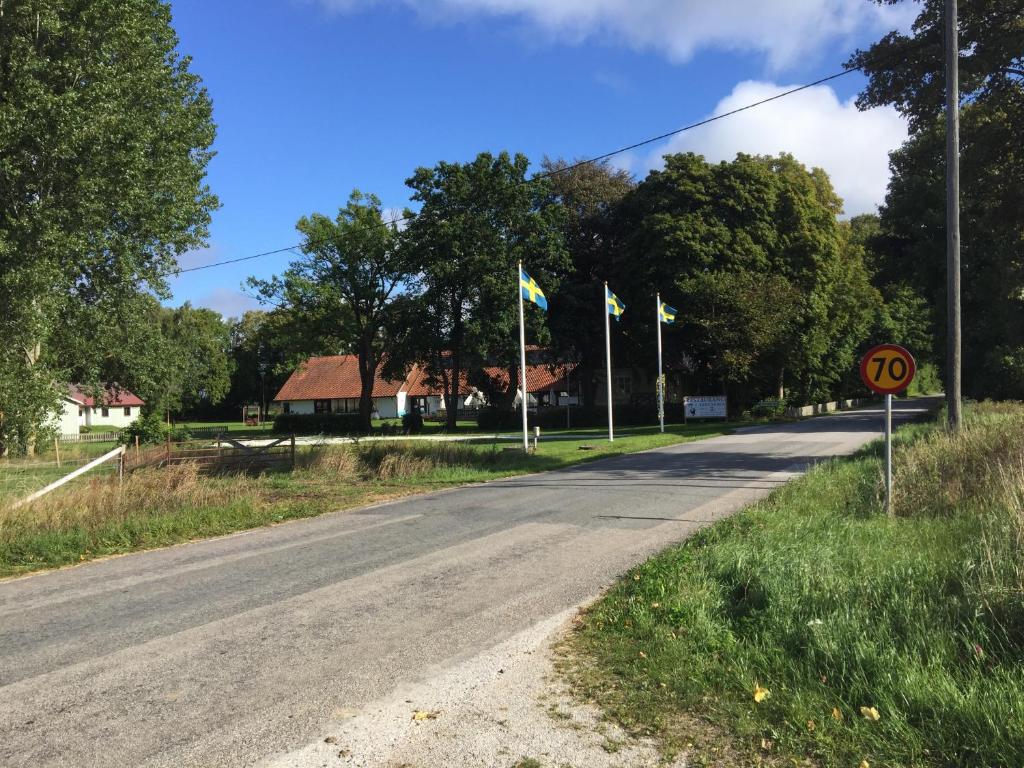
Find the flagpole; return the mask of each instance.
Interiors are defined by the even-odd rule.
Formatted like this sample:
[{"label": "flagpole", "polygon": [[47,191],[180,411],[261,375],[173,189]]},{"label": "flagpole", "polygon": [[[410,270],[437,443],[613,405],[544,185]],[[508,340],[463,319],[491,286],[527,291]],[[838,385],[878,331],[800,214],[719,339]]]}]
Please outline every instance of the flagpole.
[{"label": "flagpole", "polygon": [[665,384],[663,378],[662,351],[661,308],[660,293],[656,293],[656,317],[657,339],[658,373],[657,386],[659,419],[660,431],[664,434],[665,389]]},{"label": "flagpole", "polygon": [[528,396],[526,386],[525,324],[524,306],[521,283],[522,277],[522,265],[519,261],[516,282],[519,310],[520,332],[520,351],[521,391],[522,395],[521,402],[522,415],[523,447],[525,453],[529,453],[527,402]]},{"label": "flagpole", "polygon": [[610,442],[614,440],[613,425],[612,390],[612,375],[610,345],[610,317],[608,301],[609,296],[608,292],[607,281],[604,284],[604,311],[606,331],[606,366],[607,388],[608,428],[608,438]]}]

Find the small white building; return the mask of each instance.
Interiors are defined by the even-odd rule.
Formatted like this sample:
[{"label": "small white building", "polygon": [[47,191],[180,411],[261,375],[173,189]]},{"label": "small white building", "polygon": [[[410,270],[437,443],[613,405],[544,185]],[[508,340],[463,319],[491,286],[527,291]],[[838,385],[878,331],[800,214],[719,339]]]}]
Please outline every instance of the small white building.
[{"label": "small white building", "polygon": [[79,434],[81,427],[98,427],[101,431],[107,427],[111,431],[120,430],[133,422],[140,416],[144,401],[128,390],[115,385],[109,386],[99,402],[92,396],[85,393],[79,385],[69,385],[67,393],[62,396],[61,407],[56,419],[59,432],[64,435]]}]

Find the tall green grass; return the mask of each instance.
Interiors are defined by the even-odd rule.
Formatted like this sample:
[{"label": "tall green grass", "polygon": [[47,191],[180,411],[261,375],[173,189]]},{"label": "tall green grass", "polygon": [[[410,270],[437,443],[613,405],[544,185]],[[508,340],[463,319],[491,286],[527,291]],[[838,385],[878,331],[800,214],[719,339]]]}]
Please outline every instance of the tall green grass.
[{"label": "tall green grass", "polygon": [[[870,766],[1023,766],[1024,750],[1024,407],[981,405],[970,408],[965,429],[954,436],[937,424],[912,426],[897,434],[895,517],[881,512],[882,478],[877,444],[851,459],[828,462],[735,517],[658,556],[631,573],[588,613],[574,642],[590,661],[580,682],[628,726],[660,729],[671,749],[696,735],[675,727],[697,713],[734,734],[751,762],[777,754],[812,758],[824,765],[856,766],[866,759]],[[758,687],[769,692],[758,704],[753,694]]]}]

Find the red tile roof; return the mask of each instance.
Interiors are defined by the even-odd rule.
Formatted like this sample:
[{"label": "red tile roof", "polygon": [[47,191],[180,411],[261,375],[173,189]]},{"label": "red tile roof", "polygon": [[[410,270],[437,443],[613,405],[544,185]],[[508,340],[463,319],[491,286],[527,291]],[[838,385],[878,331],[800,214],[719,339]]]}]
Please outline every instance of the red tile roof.
[{"label": "red tile roof", "polygon": [[[566,365],[556,365],[553,371],[550,366],[545,364],[535,365],[528,365],[526,366],[527,388],[530,393],[545,392],[549,390],[568,391],[567,376],[574,370],[576,366]],[[507,387],[509,374],[507,369],[495,367],[489,367],[484,369],[487,376],[498,386]],[[518,381],[515,389],[520,389]]]},{"label": "red tile roof", "polygon": [[[130,391],[115,384],[107,385],[101,406],[141,406],[145,404],[143,400]],[[92,408],[95,404],[94,398],[83,391],[81,385],[75,384],[68,385],[69,396],[75,401]]]},{"label": "red tile roof", "polygon": [[[312,357],[295,370],[275,397],[274,401],[357,398],[361,395],[357,356],[353,355]],[[387,380],[378,375],[374,382],[373,397],[393,397],[401,390],[411,397],[439,396],[443,394],[440,382],[431,383],[425,368],[415,364],[404,380]],[[557,366],[554,372],[546,365],[527,365],[527,385],[530,392],[540,392],[552,389],[566,390],[566,375],[573,369],[568,366]],[[498,386],[507,387],[508,370],[496,367],[488,367],[483,370]],[[474,389],[470,384],[468,372],[463,371],[460,377],[459,396],[469,395]]]},{"label": "red tile roof", "polygon": [[[274,399],[276,401],[358,398],[362,392],[358,366],[358,359],[356,355],[337,355],[333,356],[312,357],[293,372]],[[381,377],[379,373],[375,379],[372,393],[373,397],[394,397],[404,385],[404,380],[388,380]]]}]

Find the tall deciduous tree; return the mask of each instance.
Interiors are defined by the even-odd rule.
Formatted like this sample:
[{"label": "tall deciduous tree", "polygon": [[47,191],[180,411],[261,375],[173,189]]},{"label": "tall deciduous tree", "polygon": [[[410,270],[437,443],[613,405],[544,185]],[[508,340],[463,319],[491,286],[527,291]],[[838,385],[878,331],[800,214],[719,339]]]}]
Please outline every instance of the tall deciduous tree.
[{"label": "tall deciduous tree", "polygon": [[[959,4],[961,117],[961,260],[963,323],[963,388],[972,397],[1024,397],[1024,259],[1024,207],[1021,203],[1024,173],[1024,5],[1020,0],[973,0]],[[891,157],[893,173],[877,239],[878,285],[893,306],[927,303],[930,327],[925,336],[934,339],[933,359],[945,360],[946,299],[944,145],[943,0],[925,0],[909,34],[893,32],[851,59],[852,64],[862,66],[870,81],[857,102],[863,109],[891,104],[908,117],[913,134]]]},{"label": "tall deciduous tree", "polygon": [[561,279],[556,301],[551,302],[550,319],[554,350],[557,357],[579,363],[579,379],[585,405],[594,406],[597,387],[596,373],[604,368],[602,281],[616,277],[621,268],[623,231],[616,213],[620,202],[636,185],[628,171],[616,168],[607,162],[591,163],[570,162],[563,159],[544,159],[542,166],[552,200],[562,208],[561,226],[570,262]]},{"label": "tall deciduous tree", "polygon": [[403,283],[409,276],[408,262],[399,246],[399,234],[396,226],[383,220],[381,201],[377,197],[355,191],[334,219],[318,213],[300,219],[296,226],[305,239],[301,247],[304,256],[293,262],[282,277],[267,281],[249,280],[264,299],[289,311],[295,323],[303,327],[312,349],[332,342],[357,354],[361,387],[359,413],[365,430],[370,430],[373,409],[372,392],[374,381],[389,345],[384,332],[393,302]]},{"label": "tall deciduous tree", "polygon": [[214,136],[210,99],[178,50],[168,5],[158,0],[95,0],[91,2],[8,2],[0,7],[0,307],[0,443],[28,447],[33,431],[56,402],[60,379],[66,378],[69,359],[99,378],[107,353],[94,334],[86,340],[76,335],[91,330],[70,324],[84,317],[106,332],[112,332],[111,306],[147,287],[159,293],[179,254],[202,244],[215,200],[203,182]]},{"label": "tall deciduous tree", "polygon": [[[510,369],[509,382],[516,382],[518,338],[517,280],[516,263],[523,260],[530,274],[549,292],[554,292],[557,274],[564,267],[566,258],[559,222],[561,211],[548,197],[545,184],[527,180],[528,159],[519,153],[513,157],[504,152],[496,156],[483,152],[470,163],[440,163],[432,168],[420,168],[407,181],[421,207],[404,233],[411,257],[416,265],[423,331],[411,353],[427,363],[428,371],[442,384],[446,399],[448,428],[456,429],[459,384],[468,368],[489,359]],[[536,313],[530,312],[529,332],[534,340],[545,343],[545,327]]]}]

